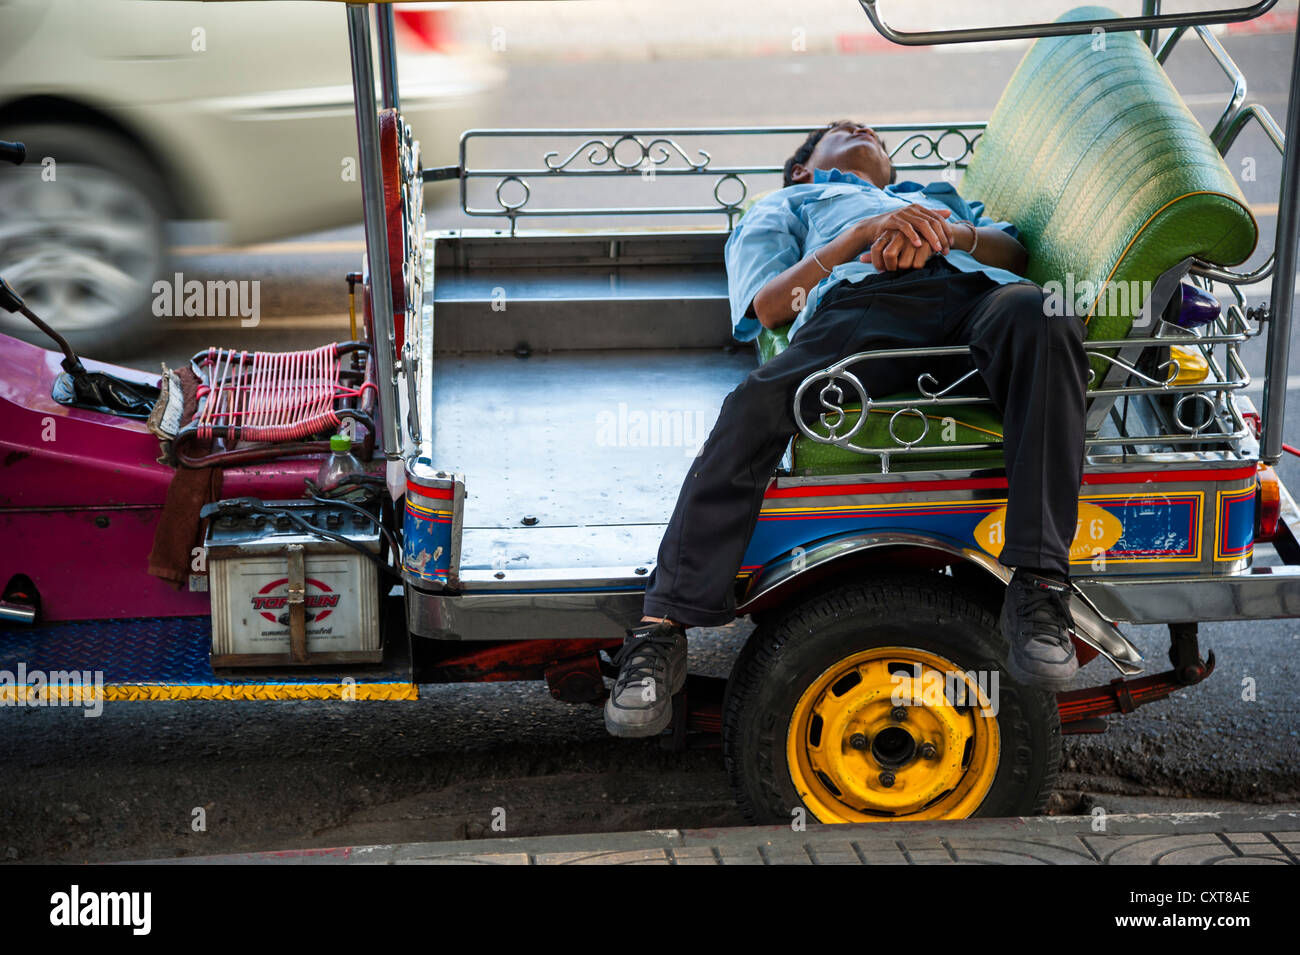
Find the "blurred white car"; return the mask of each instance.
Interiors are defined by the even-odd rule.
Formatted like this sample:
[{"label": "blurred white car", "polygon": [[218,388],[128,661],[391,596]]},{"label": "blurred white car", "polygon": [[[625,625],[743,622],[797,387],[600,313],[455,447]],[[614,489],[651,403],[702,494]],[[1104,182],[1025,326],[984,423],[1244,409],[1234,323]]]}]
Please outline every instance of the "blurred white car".
[{"label": "blurred white car", "polygon": [[[222,220],[230,242],[243,243],[357,222],[361,215],[345,11],[342,3],[202,3],[179,0],[0,0],[0,139],[25,141],[29,151],[25,166],[0,168],[0,274],[51,324],[68,334],[75,346],[94,352],[118,351],[149,318],[150,285],[166,268],[165,223],[173,219]],[[429,166],[454,164],[457,141],[504,77],[494,63],[446,50],[450,13],[436,3],[396,8],[400,102]],[[26,324],[0,324],[2,330],[28,335]]]}]

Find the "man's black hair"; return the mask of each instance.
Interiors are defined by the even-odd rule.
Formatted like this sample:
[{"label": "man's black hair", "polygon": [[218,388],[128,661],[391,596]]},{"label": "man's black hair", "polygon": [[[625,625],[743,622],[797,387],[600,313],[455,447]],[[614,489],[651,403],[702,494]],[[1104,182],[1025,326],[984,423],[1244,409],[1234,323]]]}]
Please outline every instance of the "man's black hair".
[{"label": "man's black hair", "polygon": [[[783,171],[783,186],[787,187],[793,185],[792,173],[793,167],[797,164],[806,166],[819,142],[829,130],[838,126],[855,123],[851,120],[844,119],[834,121],[821,128],[812,131],[791,157],[786,160]],[[897,171],[893,168],[891,162],[891,184],[897,180]]]}]

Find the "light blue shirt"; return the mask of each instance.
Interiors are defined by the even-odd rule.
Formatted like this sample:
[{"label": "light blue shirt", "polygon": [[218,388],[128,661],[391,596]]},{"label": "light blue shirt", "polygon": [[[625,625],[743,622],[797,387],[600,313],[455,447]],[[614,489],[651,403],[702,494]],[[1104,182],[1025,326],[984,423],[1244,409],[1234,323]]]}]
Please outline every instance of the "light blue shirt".
[{"label": "light blue shirt", "polygon": [[[757,201],[742,217],[726,242],[725,255],[734,338],[744,342],[756,338],[762,329],[757,319],[747,314],[756,294],[767,282],[801,260],[810,251],[820,249],[860,220],[914,203],[952,211],[949,221],[963,221],[979,227],[996,226],[1014,238],[1019,235],[1013,224],[995,221],[983,215],[983,202],[966,202],[949,183],[900,182],[882,189],[853,174],[815,168],[813,182],[783,188]],[[789,328],[791,338],[815,311],[819,300],[833,287],[845,281],[856,282],[878,272],[871,264],[854,258],[837,266],[809,293],[806,303]],[[982,272],[999,285],[1025,281],[1022,276],[977,262],[969,253],[953,248],[944,258],[962,272]]]}]

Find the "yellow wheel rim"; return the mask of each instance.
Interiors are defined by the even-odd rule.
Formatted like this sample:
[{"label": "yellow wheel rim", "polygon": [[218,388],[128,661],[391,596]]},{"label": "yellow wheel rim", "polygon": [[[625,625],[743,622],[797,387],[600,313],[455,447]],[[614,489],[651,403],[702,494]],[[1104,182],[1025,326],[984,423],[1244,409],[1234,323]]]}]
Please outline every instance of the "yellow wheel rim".
[{"label": "yellow wheel rim", "polygon": [[857,652],[828,668],[805,690],[794,708],[787,736],[787,764],[799,798],[819,822],[832,823],[911,819],[963,818],[974,814],[993,784],[999,760],[1000,738],[996,716],[996,685],[977,679],[940,655],[914,648],[886,647]]}]

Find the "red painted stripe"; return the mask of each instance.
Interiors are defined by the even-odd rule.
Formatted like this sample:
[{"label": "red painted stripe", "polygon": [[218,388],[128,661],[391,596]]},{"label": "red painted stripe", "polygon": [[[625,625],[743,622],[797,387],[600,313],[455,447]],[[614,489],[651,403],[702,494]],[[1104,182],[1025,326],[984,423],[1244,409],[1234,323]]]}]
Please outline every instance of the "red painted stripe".
[{"label": "red painted stripe", "polygon": [[1252,465],[1240,468],[1193,471],[1187,470],[1181,471],[1173,470],[1124,473],[1084,474],[1083,484],[1117,484],[1155,482],[1160,483],[1183,482],[1192,482],[1208,480],[1232,480],[1250,478],[1256,474],[1256,468]]},{"label": "red painted stripe", "polygon": [[[781,488],[770,487],[764,498],[794,498],[828,496],[860,495],[937,490],[1000,489],[1007,488],[1007,480],[1003,477],[862,484],[828,485],[811,485]],[[1162,483],[1244,479],[1255,476],[1255,467],[1249,466],[1244,468],[1189,471],[1154,471],[1084,474],[1083,484],[1129,484],[1153,482]]]},{"label": "red painted stripe", "polygon": [[798,487],[778,488],[769,488],[764,498],[794,498],[888,493],[902,491],[955,490],[991,488],[1007,488],[1006,478],[973,479],[903,482],[896,482],[884,484],[808,485]]},{"label": "red painted stripe", "polygon": [[413,492],[427,498],[442,499],[450,500],[453,496],[453,489],[449,487],[447,488],[430,488],[413,484],[408,481],[407,488],[408,493]]},{"label": "red painted stripe", "polygon": [[877,511],[820,511],[811,514],[783,515],[760,513],[759,521],[784,521],[835,520],[851,518],[866,518],[886,514],[890,517],[905,516],[944,516],[956,514],[987,514],[1000,505],[990,504],[981,505],[975,501],[972,506],[966,506],[954,508],[912,508],[904,505],[896,509],[892,508],[885,512]]}]

